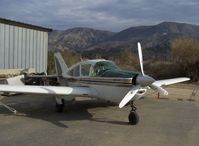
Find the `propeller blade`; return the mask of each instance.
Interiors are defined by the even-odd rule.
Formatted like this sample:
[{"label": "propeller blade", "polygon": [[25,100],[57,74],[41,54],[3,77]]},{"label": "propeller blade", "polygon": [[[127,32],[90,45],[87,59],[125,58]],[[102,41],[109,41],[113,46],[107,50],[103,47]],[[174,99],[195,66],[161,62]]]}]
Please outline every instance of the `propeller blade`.
[{"label": "propeller blade", "polygon": [[140,42],[138,42],[137,46],[138,44],[138,52],[140,64],[141,72],[144,77],[145,73],[144,75],[143,64],[143,59],[142,50]]},{"label": "propeller blade", "polygon": [[150,87],[154,90],[158,91],[161,95],[168,95],[168,92],[164,89],[161,87],[154,84],[150,85]]},{"label": "propeller blade", "polygon": [[129,101],[133,99],[134,96],[135,98],[135,95],[138,91],[140,87],[139,85],[135,86],[134,86],[125,96],[122,100],[119,105],[119,108],[121,108],[125,106]]}]

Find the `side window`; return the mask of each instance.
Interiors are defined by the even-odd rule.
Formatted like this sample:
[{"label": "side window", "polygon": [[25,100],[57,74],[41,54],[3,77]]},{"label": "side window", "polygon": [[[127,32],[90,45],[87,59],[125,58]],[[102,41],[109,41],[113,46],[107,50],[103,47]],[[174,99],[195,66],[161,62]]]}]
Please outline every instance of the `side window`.
[{"label": "side window", "polygon": [[82,64],[81,67],[81,76],[89,76],[90,74],[90,72],[91,64]]},{"label": "side window", "polygon": [[96,75],[96,76],[100,76],[104,71],[105,69],[105,65],[101,62],[100,62],[96,63],[96,65],[94,67],[94,71]]},{"label": "side window", "polygon": [[77,66],[70,71],[69,74],[72,76],[80,76],[80,65]]}]

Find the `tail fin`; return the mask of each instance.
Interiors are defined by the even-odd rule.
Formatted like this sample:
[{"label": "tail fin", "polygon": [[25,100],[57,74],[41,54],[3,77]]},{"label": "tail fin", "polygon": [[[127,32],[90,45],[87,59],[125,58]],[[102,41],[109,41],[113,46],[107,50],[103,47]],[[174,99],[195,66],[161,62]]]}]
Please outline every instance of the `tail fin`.
[{"label": "tail fin", "polygon": [[55,64],[55,65],[57,76],[60,76],[67,75],[68,69],[67,65],[66,65],[64,60],[60,53],[58,52],[54,54]]}]

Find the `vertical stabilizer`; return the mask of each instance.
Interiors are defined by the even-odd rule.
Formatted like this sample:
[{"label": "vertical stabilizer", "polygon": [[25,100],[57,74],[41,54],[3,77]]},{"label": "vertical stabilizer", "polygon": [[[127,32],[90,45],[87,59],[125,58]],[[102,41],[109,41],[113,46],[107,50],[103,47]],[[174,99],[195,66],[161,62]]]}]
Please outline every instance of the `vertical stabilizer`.
[{"label": "vertical stabilizer", "polygon": [[57,76],[63,76],[64,73],[66,75],[68,71],[68,69],[67,65],[66,65],[64,60],[60,53],[58,52],[54,54],[55,61],[55,65]]}]

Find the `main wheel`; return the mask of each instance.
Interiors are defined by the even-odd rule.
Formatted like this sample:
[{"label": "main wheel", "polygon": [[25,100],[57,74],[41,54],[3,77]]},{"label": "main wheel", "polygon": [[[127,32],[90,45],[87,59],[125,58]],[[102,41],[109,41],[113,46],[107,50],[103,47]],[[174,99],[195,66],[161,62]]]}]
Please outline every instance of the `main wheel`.
[{"label": "main wheel", "polygon": [[131,111],[129,114],[128,118],[129,120],[129,124],[135,125],[139,122],[139,118],[138,114],[134,111]]},{"label": "main wheel", "polygon": [[64,109],[64,100],[62,98],[62,104],[58,104],[56,101],[56,112],[62,113]]}]

